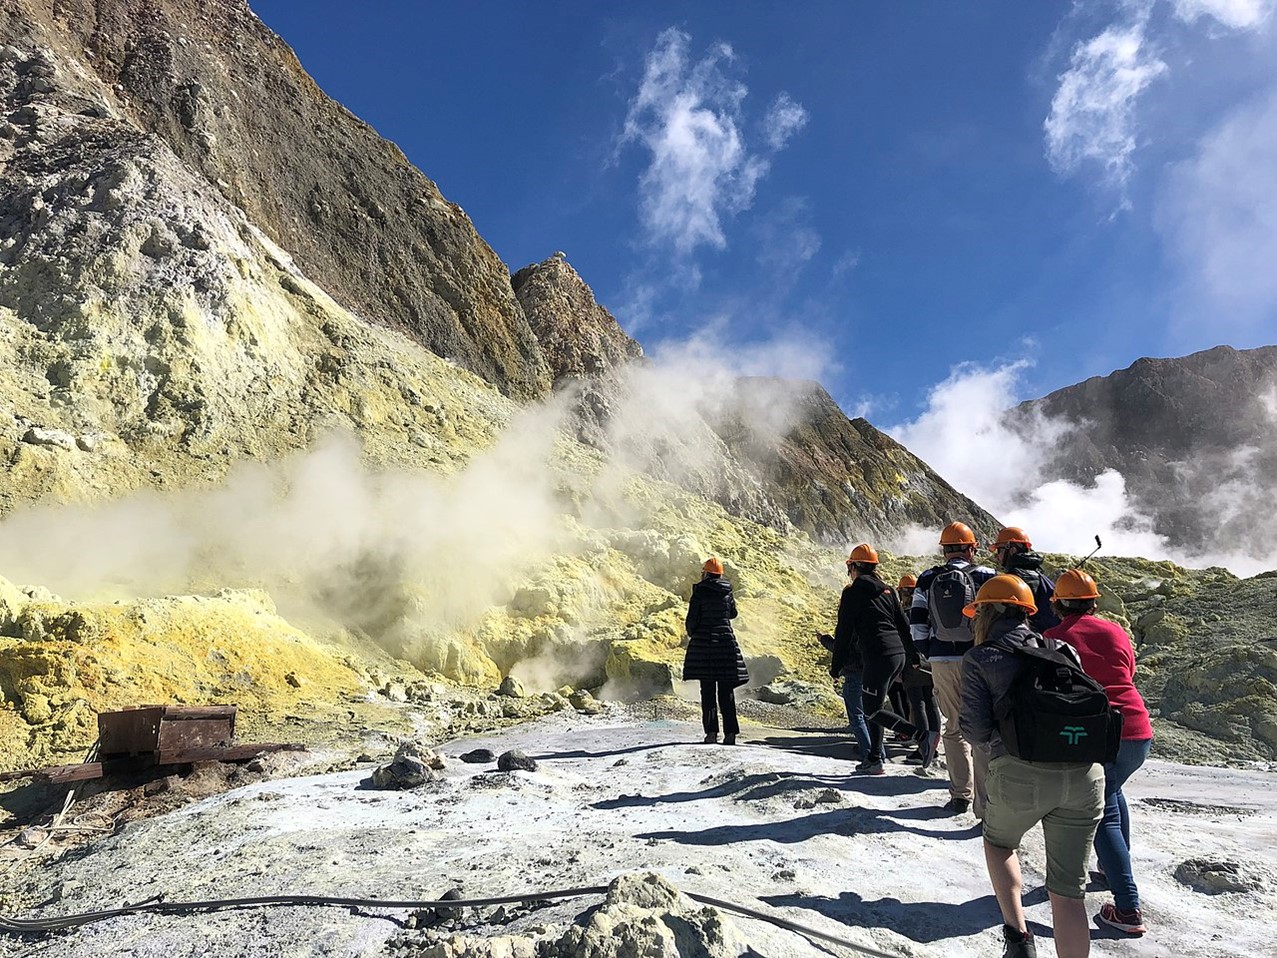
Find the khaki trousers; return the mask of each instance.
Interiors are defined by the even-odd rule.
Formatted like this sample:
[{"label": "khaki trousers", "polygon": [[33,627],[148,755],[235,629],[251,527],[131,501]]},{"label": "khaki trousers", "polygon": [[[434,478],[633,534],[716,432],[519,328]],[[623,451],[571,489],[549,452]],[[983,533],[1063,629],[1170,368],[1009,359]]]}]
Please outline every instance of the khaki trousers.
[{"label": "khaki trousers", "polygon": [[974,796],[971,747],[961,734],[959,724],[961,705],[961,660],[944,661],[932,660],[931,665],[935,694],[942,717],[942,742],[949,779],[951,796],[971,802]]}]

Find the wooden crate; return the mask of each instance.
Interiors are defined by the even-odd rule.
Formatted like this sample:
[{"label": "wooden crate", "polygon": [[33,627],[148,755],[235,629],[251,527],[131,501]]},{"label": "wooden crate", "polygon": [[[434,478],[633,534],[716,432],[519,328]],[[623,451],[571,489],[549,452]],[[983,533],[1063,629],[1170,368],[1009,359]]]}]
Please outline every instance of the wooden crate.
[{"label": "wooden crate", "polygon": [[131,708],[99,714],[99,759],[151,757],[158,765],[180,760],[181,755],[230,746],[234,737],[237,706],[167,706],[157,705]]}]

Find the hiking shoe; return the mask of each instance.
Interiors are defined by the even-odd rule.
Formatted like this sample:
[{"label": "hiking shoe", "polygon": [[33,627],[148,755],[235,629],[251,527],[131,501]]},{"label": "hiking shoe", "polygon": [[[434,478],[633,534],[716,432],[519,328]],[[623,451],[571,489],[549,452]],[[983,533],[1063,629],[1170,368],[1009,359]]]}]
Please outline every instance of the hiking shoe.
[{"label": "hiking shoe", "polygon": [[724,745],[733,746],[736,744],[736,737],[733,733],[724,735],[723,743]]},{"label": "hiking shoe", "polygon": [[856,770],[861,773],[871,775],[886,775],[884,763],[880,761],[868,761],[860,763],[856,766]]},{"label": "hiking shoe", "polygon": [[1005,925],[1003,927],[1004,947],[1003,958],[1037,958],[1036,947],[1032,933],[1027,930],[1022,932]]},{"label": "hiking shoe", "polygon": [[1130,935],[1137,936],[1145,934],[1147,930],[1142,920],[1142,913],[1140,909],[1134,909],[1126,911],[1119,910],[1114,903],[1106,903],[1101,908],[1097,916],[1097,920],[1111,927]]},{"label": "hiking shoe", "polygon": [[703,740],[705,744],[717,744],[718,738],[717,734],[707,734]]},{"label": "hiking shoe", "polygon": [[903,760],[903,764],[914,766],[924,766],[926,762],[920,750],[916,750]]},{"label": "hiking shoe", "polygon": [[971,803],[970,800],[956,797],[951,797],[950,801],[942,808],[954,815],[963,814],[969,811]]}]

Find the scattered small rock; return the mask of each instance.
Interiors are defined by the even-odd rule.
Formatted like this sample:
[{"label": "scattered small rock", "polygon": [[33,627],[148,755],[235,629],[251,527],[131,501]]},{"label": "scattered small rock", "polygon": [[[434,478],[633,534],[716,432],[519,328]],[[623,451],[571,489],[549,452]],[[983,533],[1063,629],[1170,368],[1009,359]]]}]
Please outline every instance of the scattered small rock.
[{"label": "scattered small rock", "polygon": [[402,683],[394,682],[388,682],[381,688],[381,694],[390,700],[396,702],[407,702],[408,698],[406,687]]},{"label": "scattered small rock", "polygon": [[143,795],[147,797],[152,797],[161,794],[170,790],[172,786],[171,780],[167,777],[146,783],[143,787]]},{"label": "scattered small rock", "polygon": [[538,765],[535,760],[520,750],[512,750],[501,754],[497,761],[498,769],[506,772],[518,770],[531,771],[537,771]]},{"label": "scattered small rock", "polygon": [[467,752],[459,756],[462,762],[470,764],[487,764],[496,761],[497,756],[492,750],[485,748],[478,748]]},{"label": "scattered small rock", "polygon": [[56,448],[72,452],[78,448],[76,438],[69,433],[62,430],[33,426],[28,429],[21,440],[29,444]]},{"label": "scattered small rock", "polygon": [[297,688],[303,687],[305,680],[294,671],[291,671],[284,676],[285,681],[290,687]]},{"label": "scattered small rock", "polygon": [[49,835],[48,831],[37,826],[28,826],[21,831],[17,837],[16,844],[20,847],[29,849],[33,849],[41,845],[48,839]]},{"label": "scattered small rock", "polygon": [[772,879],[774,881],[793,881],[796,877],[796,872],[790,869],[780,869],[773,874]]}]

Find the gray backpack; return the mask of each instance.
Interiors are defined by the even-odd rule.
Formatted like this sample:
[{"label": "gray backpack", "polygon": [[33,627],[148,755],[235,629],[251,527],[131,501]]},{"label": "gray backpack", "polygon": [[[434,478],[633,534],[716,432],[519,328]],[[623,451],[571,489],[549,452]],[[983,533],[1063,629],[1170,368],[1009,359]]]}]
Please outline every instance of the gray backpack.
[{"label": "gray backpack", "polygon": [[970,566],[962,567],[946,566],[932,578],[928,591],[928,606],[934,639],[943,642],[964,644],[972,642],[971,621],[963,613],[964,608],[974,600],[976,593],[974,581],[968,570]]}]

